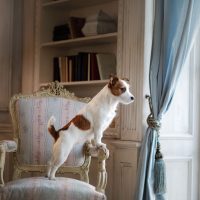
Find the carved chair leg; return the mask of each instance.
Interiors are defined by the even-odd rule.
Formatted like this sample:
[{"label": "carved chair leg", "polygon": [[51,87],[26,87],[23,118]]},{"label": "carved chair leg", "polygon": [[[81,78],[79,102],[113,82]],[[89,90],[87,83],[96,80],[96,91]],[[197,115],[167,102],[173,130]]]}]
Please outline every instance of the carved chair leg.
[{"label": "carved chair leg", "polygon": [[87,171],[82,171],[81,176],[81,180],[87,183],[89,183],[89,175],[88,174],[89,170]]},{"label": "carved chair leg", "polygon": [[100,192],[105,193],[105,190],[107,182],[107,176],[106,165],[106,161],[109,156],[109,151],[106,147],[102,146],[98,148],[98,181],[97,185],[96,190]]},{"label": "carved chair leg", "polygon": [[105,166],[105,160],[99,160],[98,163],[98,172],[99,170],[98,175],[98,181],[97,185],[96,190],[100,192],[105,193],[105,190],[107,182],[107,174]]},{"label": "carved chair leg", "polygon": [[21,178],[22,170],[18,169],[20,168],[15,167],[13,175],[13,180],[15,180]]},{"label": "carved chair leg", "polygon": [[107,182],[107,178],[106,163],[107,158],[108,160],[109,154],[109,150],[103,145],[98,147],[94,146],[90,143],[86,143],[85,148],[86,155],[90,155],[94,157],[97,157],[98,161],[98,172],[97,183],[96,190],[102,193],[105,193],[105,190]]},{"label": "carved chair leg", "polygon": [[4,172],[5,159],[6,153],[5,148],[2,146],[0,146],[0,175],[1,177],[0,182],[0,186],[4,186],[3,172]]}]

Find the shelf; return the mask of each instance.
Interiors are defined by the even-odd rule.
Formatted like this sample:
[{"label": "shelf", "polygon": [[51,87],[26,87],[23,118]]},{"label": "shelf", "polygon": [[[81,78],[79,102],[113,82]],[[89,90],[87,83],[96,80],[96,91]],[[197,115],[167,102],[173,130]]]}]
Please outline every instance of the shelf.
[{"label": "shelf", "polygon": [[53,8],[55,7],[67,9],[73,9],[77,8],[90,6],[100,4],[115,1],[113,0],[86,0],[88,1],[82,0],[59,0],[55,1],[51,0],[53,1],[46,2],[42,4],[42,7],[47,8]]},{"label": "shelf", "polygon": [[[108,82],[108,80],[95,80],[91,81],[83,81],[67,82],[60,82],[61,85],[66,86],[87,86],[91,85],[89,86],[106,85]],[[41,82],[40,87],[44,86],[43,87],[48,85],[50,83],[42,83]]]},{"label": "shelf", "polygon": [[42,48],[47,47],[76,47],[84,45],[95,45],[111,43],[117,42],[117,33],[107,33],[109,34],[104,34],[92,36],[83,37],[79,38],[72,39],[59,41],[55,41],[44,43],[41,46]]}]

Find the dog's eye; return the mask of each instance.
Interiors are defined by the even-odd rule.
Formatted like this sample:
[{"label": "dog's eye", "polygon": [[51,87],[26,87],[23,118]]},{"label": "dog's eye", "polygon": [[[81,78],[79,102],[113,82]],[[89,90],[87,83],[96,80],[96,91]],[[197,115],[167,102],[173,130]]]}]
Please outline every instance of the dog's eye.
[{"label": "dog's eye", "polygon": [[126,87],[122,87],[124,88],[120,88],[122,93],[126,92]]}]

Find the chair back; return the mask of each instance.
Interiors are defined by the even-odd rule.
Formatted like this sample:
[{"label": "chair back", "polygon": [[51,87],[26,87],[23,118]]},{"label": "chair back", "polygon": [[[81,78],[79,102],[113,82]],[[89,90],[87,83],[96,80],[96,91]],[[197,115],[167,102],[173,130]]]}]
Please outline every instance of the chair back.
[{"label": "chair back", "polygon": [[[54,141],[47,128],[47,123],[52,114],[56,119],[55,126],[56,130],[62,127],[71,120],[90,99],[88,98],[78,98],[76,97],[57,82],[53,82],[47,88],[43,88],[31,95],[15,95],[10,102],[10,111],[12,118],[14,130],[14,139],[18,145],[18,149],[14,156],[15,160],[15,169],[14,178],[19,178],[22,172],[45,172],[47,163],[50,159],[52,152],[52,148]],[[81,179],[87,182],[88,180],[88,169],[90,162],[91,156],[85,155],[84,148],[85,143],[80,141],[80,143],[76,144],[63,165],[59,170],[60,173],[71,172],[81,174]]]}]

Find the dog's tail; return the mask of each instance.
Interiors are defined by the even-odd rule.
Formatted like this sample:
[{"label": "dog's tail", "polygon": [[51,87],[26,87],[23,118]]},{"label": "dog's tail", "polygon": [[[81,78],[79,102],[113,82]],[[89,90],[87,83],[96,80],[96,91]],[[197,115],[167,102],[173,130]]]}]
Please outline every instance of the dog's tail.
[{"label": "dog's tail", "polygon": [[55,130],[54,124],[56,120],[54,116],[51,116],[48,122],[47,127],[49,132],[55,140],[56,142],[59,137],[59,132]]}]

